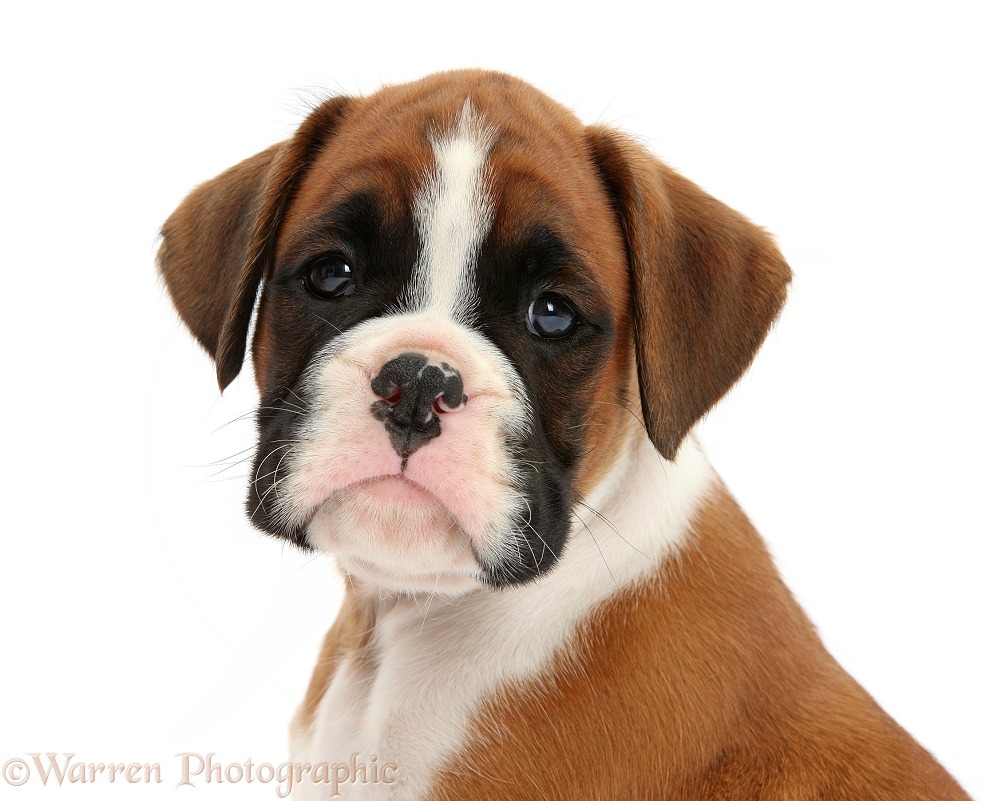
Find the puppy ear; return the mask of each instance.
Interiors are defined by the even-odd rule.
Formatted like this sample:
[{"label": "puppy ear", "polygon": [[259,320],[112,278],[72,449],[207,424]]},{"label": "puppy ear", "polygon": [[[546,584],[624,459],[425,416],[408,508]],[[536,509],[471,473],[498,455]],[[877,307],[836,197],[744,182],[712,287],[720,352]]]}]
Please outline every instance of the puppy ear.
[{"label": "puppy ear", "polygon": [[588,143],[623,227],[632,284],[637,367],[644,419],[649,437],[665,458],[673,459],[685,435],[699,418],[719,400],[748,367],[785,299],[792,273],[768,234],[664,165],[636,143],[614,130],[596,126],[587,128]]},{"label": "puppy ear", "polygon": [[352,99],[340,96],[321,104],[304,122],[291,139],[255,155],[195,189],[164,224],[157,262],[174,303],[186,325],[216,362],[219,386],[223,391],[239,373],[244,359],[249,324],[260,283],[272,259],[280,223],[301,178],[335,129]]}]

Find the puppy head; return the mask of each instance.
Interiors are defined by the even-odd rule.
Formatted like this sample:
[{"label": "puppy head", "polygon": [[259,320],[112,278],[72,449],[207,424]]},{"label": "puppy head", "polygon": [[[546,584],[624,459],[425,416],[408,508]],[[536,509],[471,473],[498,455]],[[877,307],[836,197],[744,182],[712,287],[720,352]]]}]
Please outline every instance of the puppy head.
[{"label": "puppy head", "polygon": [[215,359],[222,389],[241,369],[251,313],[259,296],[252,350],[261,399],[258,446],[247,508],[259,528],[303,546],[335,553],[352,577],[403,592],[457,592],[526,582],[545,572],[561,557],[576,503],[610,466],[632,421],[638,393],[648,436],[669,460],[694,422],[723,395],[749,363],[783,301],[789,271],[767,235],[613,131],[581,125],[569,111],[515,78],[474,71],[441,74],[364,98],[334,98],[316,109],[291,139],[246,161],[197,189],[165,223],[159,263],[175,304],[193,333]]}]

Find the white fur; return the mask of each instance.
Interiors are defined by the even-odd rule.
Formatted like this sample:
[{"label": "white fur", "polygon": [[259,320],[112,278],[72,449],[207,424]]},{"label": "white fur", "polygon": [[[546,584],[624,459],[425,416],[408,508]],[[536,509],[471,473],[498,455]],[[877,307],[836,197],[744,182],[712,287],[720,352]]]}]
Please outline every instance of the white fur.
[{"label": "white fur", "polygon": [[[526,502],[516,488],[520,469],[510,451],[508,439],[526,433],[530,412],[525,389],[511,362],[487,339],[466,326],[476,299],[474,273],[478,252],[494,218],[487,187],[487,160],[493,136],[467,100],[450,130],[433,138],[434,168],[413,204],[422,250],[398,312],[359,324],[334,340],[313,360],[304,377],[311,406],[291,443],[283,443],[264,468],[273,473],[274,485],[263,502],[285,525],[306,525],[308,540],[317,548],[335,554],[349,572],[392,591],[415,592],[456,592],[480,586],[478,555],[486,562],[513,561],[518,546],[512,529]],[[369,382],[385,362],[408,350],[425,354],[435,364],[446,362],[462,374],[467,405],[441,419],[441,435],[413,454],[405,465],[391,446],[385,428],[370,414],[375,398]],[[381,502],[382,491],[414,491],[428,492],[441,503],[428,509]],[[408,482],[394,486],[390,478],[398,475]]]},{"label": "white fur", "polygon": [[[674,463],[662,461],[639,424],[631,429],[613,469],[577,511],[577,523],[557,566],[532,584],[492,591],[478,581],[472,549],[488,558],[506,559],[515,512],[525,506],[513,480],[519,468],[508,448],[508,436],[528,431],[530,408],[524,387],[511,362],[489,341],[466,326],[476,298],[474,272],[478,251],[493,221],[486,170],[493,132],[482,127],[468,102],[451,131],[434,140],[435,166],[413,208],[421,237],[421,254],[399,314],[368,321],[341,335],[313,361],[305,377],[312,408],[297,435],[299,442],[285,458],[285,479],[278,487],[276,509],[286,520],[303,521],[316,508],[307,536],[317,547],[335,553],[348,570],[379,585],[376,622],[365,659],[343,658],[308,730],[292,732],[291,757],[297,763],[346,763],[356,757],[396,766],[396,784],[346,783],[337,787],[343,799],[424,799],[438,771],[466,746],[471,719],[483,701],[508,684],[540,676],[569,641],[576,628],[602,602],[640,578],[653,575],[666,555],[683,544],[690,520],[714,479],[697,445],[687,440]],[[438,495],[444,510],[378,504],[361,495],[364,478],[400,473],[400,459],[390,446],[382,426],[367,413],[374,399],[368,381],[383,364],[406,349],[426,354],[434,364],[445,361],[461,372],[469,399],[465,408],[441,419],[442,433],[408,459],[406,473]],[[329,798],[331,788],[304,782],[293,788],[297,799]]]},{"label": "white fur", "polygon": [[476,297],[474,270],[479,249],[490,228],[493,217],[492,204],[486,188],[486,164],[494,132],[482,125],[468,100],[461,111],[454,130],[432,141],[436,167],[413,206],[421,241],[421,252],[409,290],[409,308],[443,314],[460,322],[466,322],[473,309]]},{"label": "white fur", "polygon": [[[467,743],[469,722],[483,700],[506,684],[540,676],[560,650],[567,646],[577,625],[606,599],[638,580],[654,574],[667,554],[683,545],[690,521],[716,479],[693,439],[686,440],[674,463],[661,460],[639,425],[628,437],[615,467],[589,497],[589,506],[603,514],[603,520],[584,506],[577,509],[580,519],[556,568],[534,583],[501,591],[478,589],[455,599],[394,596],[377,600],[378,616],[370,645],[372,661],[343,660],[318,709],[310,732],[293,732],[292,759],[296,762],[345,762],[355,754],[398,766],[396,784],[350,784],[339,787],[344,800],[397,799],[408,801],[425,798],[436,775]],[[301,784],[293,790],[298,799],[329,798],[323,787]]]},{"label": "white fur", "polygon": [[[512,530],[516,517],[526,506],[516,486],[519,467],[509,449],[509,438],[525,435],[531,413],[524,386],[512,363],[484,336],[444,317],[427,314],[392,315],[365,321],[337,337],[314,358],[305,375],[304,393],[311,403],[292,440],[271,456],[263,470],[276,472],[277,483],[266,503],[284,523],[295,525],[308,521],[307,536],[312,545],[335,556],[350,573],[390,591],[451,593],[481,586],[475,552],[488,562],[505,561],[516,544]],[[462,374],[469,401],[461,409],[442,416],[440,435],[413,454],[404,468],[382,424],[370,414],[376,400],[369,381],[388,360],[409,349],[427,355],[432,363],[449,362]],[[365,484],[381,477],[402,475],[440,501],[425,508],[408,509],[403,505],[379,503]]]}]

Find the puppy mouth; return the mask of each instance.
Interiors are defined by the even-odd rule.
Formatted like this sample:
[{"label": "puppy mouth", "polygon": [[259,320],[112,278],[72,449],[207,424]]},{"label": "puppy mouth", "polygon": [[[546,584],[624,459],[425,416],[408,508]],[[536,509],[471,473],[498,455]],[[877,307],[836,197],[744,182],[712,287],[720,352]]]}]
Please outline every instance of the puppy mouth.
[{"label": "puppy mouth", "polygon": [[401,473],[375,476],[357,481],[345,487],[342,491],[347,492],[357,491],[384,504],[396,504],[413,508],[418,508],[437,505],[450,514],[443,503],[430,490]]},{"label": "puppy mouth", "polygon": [[462,529],[458,520],[434,492],[401,474],[383,474],[356,481],[334,492],[320,504],[307,528],[308,542],[318,550],[332,554],[349,575],[399,593],[438,592],[456,593],[472,588],[478,583],[479,566],[475,557],[471,540]]}]

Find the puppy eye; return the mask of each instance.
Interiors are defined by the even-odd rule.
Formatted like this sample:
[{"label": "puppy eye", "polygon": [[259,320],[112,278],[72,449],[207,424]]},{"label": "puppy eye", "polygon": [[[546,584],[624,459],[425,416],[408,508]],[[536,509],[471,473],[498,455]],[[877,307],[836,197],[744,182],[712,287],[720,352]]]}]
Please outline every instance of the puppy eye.
[{"label": "puppy eye", "polygon": [[532,334],[545,339],[558,339],[568,336],[574,329],[578,321],[576,314],[571,305],[559,295],[546,293],[536,298],[529,306],[526,321],[527,328]]},{"label": "puppy eye", "polygon": [[327,299],[340,297],[350,294],[354,287],[352,276],[353,271],[346,257],[340,253],[329,253],[318,257],[305,267],[302,278],[306,290],[311,294],[317,297]]}]

